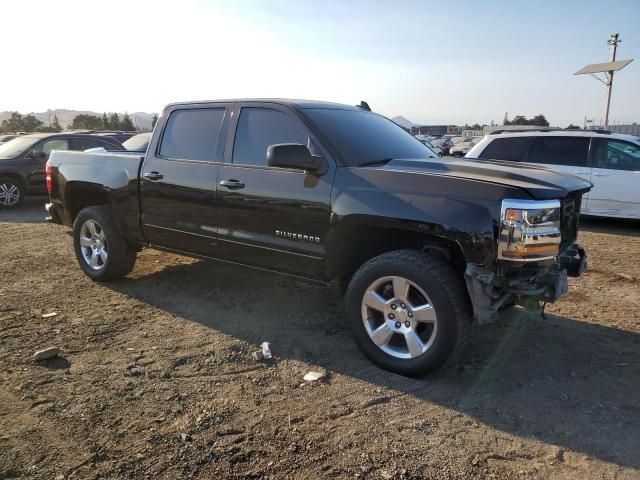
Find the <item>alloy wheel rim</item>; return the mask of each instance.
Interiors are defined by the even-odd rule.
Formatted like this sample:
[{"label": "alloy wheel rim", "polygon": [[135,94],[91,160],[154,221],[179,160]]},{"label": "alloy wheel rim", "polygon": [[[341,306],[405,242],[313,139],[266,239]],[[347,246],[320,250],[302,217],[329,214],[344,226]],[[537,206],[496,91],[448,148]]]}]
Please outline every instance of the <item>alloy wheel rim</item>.
[{"label": "alloy wheel rim", "polygon": [[80,247],[84,260],[89,267],[94,270],[100,270],[106,266],[108,259],[108,250],[106,236],[103,229],[99,223],[94,220],[90,219],[84,222],[80,230]]},{"label": "alloy wheel rim", "polygon": [[20,192],[18,186],[12,183],[5,183],[0,184],[0,204],[4,206],[12,206],[18,203],[20,196]]},{"label": "alloy wheel rim", "polygon": [[428,351],[431,347],[436,337],[438,324],[436,311],[429,297],[423,289],[413,282],[401,276],[387,276],[374,281],[365,291],[361,304],[362,319],[366,332],[373,343],[381,350],[395,358],[404,359],[414,359]]}]

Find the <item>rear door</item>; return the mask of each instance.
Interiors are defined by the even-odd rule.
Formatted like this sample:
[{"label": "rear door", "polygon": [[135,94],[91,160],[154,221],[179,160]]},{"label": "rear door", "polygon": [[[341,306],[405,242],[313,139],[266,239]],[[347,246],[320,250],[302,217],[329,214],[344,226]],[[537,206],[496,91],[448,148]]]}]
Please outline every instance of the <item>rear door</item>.
[{"label": "rear door", "polygon": [[[589,163],[590,141],[590,137],[549,136],[541,135],[535,137],[531,145],[525,158],[527,162],[547,166],[560,171],[580,177],[588,181],[591,179],[591,169]],[[581,210],[584,214],[588,212],[590,196],[588,192],[582,196]]]},{"label": "rear door", "polygon": [[205,104],[174,107],[164,113],[166,119],[161,134],[154,138],[147,152],[141,174],[141,199],[143,232],[147,240],[152,244],[180,251],[211,256],[215,251],[216,225],[216,182],[221,161],[224,154],[223,128],[228,120],[229,104]]},{"label": "rear door", "polygon": [[640,146],[631,142],[616,139],[594,138],[593,157],[591,180],[594,186],[590,193],[589,208],[588,213],[595,215],[631,218],[640,218]]},{"label": "rear door", "polygon": [[[219,224],[218,233],[222,258],[246,264],[313,278],[323,277],[326,237],[330,216],[330,196],[335,163],[297,115],[284,106],[269,104],[245,104],[240,106],[233,127],[236,136],[230,135],[225,164],[220,169],[218,186]],[[272,144],[295,143],[308,145],[313,155],[324,155],[329,164],[328,172],[321,176],[311,175],[299,170],[268,167],[266,159],[267,148]]]}]

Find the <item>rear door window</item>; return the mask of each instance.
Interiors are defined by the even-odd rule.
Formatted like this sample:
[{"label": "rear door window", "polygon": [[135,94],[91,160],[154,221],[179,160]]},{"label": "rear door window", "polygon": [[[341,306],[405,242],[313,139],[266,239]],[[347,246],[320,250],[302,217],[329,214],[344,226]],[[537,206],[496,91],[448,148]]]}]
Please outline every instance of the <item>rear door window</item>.
[{"label": "rear door window", "polygon": [[479,156],[479,158],[486,159],[507,160],[516,161],[522,161],[529,145],[532,141],[531,137],[507,137],[503,138],[497,138],[490,142],[488,146],[483,150]]},{"label": "rear door window", "polygon": [[244,107],[241,112],[237,127],[232,160],[233,164],[263,166],[267,165],[266,155],[268,147],[275,144],[290,143],[301,144],[309,146],[309,137],[305,129],[299,121],[280,111],[266,108],[252,108]]},{"label": "rear door window", "polygon": [[95,148],[100,146],[97,140],[86,138],[73,138],[71,141],[71,150],[82,151],[92,148]]},{"label": "rear door window", "polygon": [[102,140],[98,140],[99,146],[103,147],[105,150],[112,151],[122,150],[124,149],[120,147],[109,142]]},{"label": "rear door window", "polygon": [[532,145],[530,149],[527,161],[533,163],[566,166],[576,166],[583,167],[587,166],[590,138],[586,137],[558,137],[550,136],[548,137],[535,137]]},{"label": "rear door window", "polygon": [[226,109],[222,108],[211,108],[176,110],[171,113],[164,130],[160,147],[160,156],[171,159],[179,159],[203,161],[218,161],[222,159],[218,148],[221,129]]},{"label": "rear door window", "polygon": [[610,140],[598,139],[594,152],[594,157],[593,167],[597,168],[632,171],[640,171],[640,146],[634,144],[629,142],[618,140]]}]

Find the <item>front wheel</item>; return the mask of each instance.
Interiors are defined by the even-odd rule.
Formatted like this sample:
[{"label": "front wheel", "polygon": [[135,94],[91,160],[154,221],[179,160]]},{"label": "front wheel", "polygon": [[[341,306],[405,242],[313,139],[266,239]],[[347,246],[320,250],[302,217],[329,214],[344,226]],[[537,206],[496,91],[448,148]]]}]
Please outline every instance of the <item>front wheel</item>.
[{"label": "front wheel", "polygon": [[73,228],[74,248],[77,260],[86,275],[96,281],[104,281],[123,277],[132,270],[136,260],[136,251],[121,238],[116,228],[108,207],[100,206],[86,208],[80,211],[75,219]]},{"label": "front wheel", "polygon": [[471,315],[468,296],[462,279],[442,257],[415,250],[399,250],[383,254],[368,261],[353,276],[347,291],[347,314],[355,341],[364,354],[374,363],[387,370],[406,375],[415,376],[436,368],[446,361],[452,352],[461,350],[469,332]]}]

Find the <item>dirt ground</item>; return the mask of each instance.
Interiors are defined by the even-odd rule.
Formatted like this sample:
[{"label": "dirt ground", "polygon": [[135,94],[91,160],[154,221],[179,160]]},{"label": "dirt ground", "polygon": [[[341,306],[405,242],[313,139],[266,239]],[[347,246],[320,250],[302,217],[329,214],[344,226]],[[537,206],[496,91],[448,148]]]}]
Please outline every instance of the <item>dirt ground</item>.
[{"label": "dirt ground", "polygon": [[[547,320],[516,310],[504,313],[496,325],[475,328],[462,370],[450,367],[416,381],[376,369],[355,349],[341,315],[341,298],[333,291],[267,274],[145,250],[129,278],[106,284],[92,283],[77,266],[65,228],[43,223],[42,199],[34,199],[18,211],[0,213],[0,479],[254,478],[471,479],[481,478],[640,479],[640,223],[584,221],[580,237],[590,256],[590,269],[584,277],[570,280],[570,292],[557,304],[550,306]],[[274,360],[256,363],[250,356],[264,340],[271,342]],[[58,359],[35,362],[33,352],[50,345],[62,349]],[[328,374],[320,382],[304,383],[304,373],[321,370]]]}]

